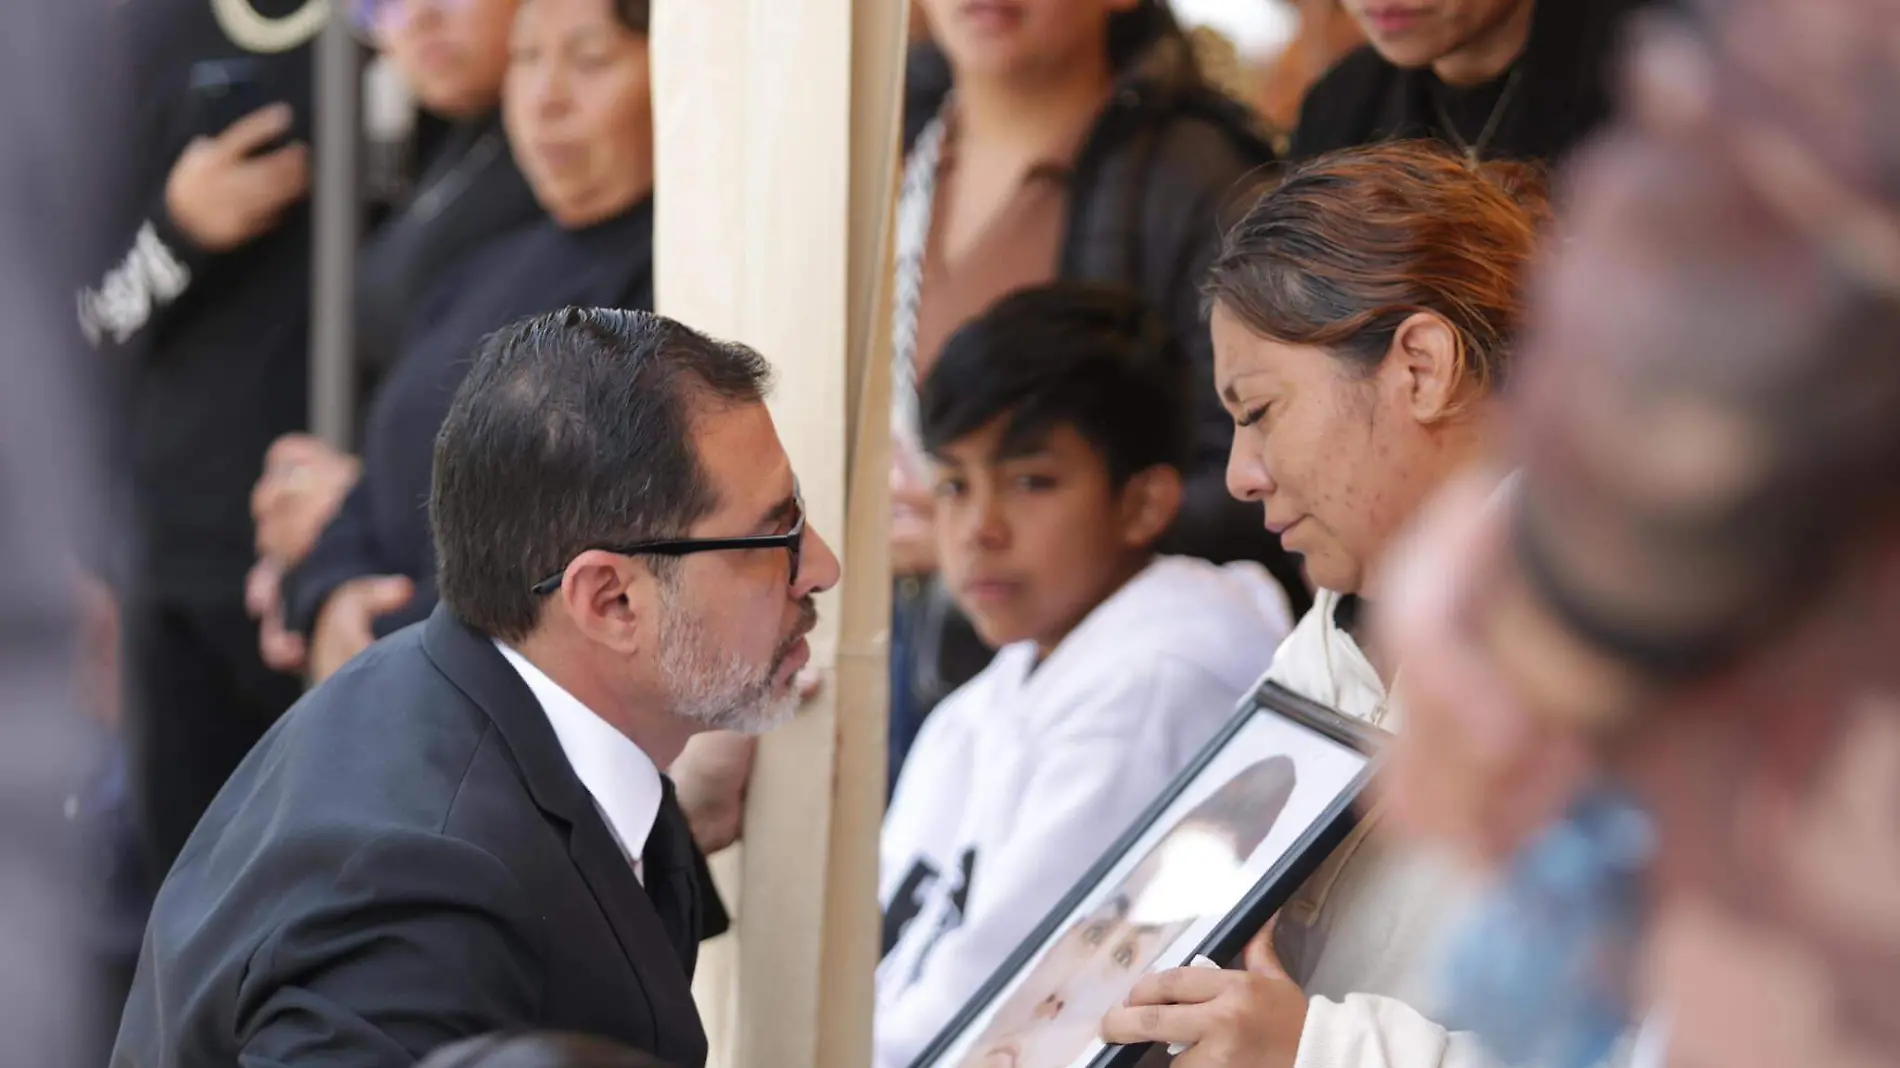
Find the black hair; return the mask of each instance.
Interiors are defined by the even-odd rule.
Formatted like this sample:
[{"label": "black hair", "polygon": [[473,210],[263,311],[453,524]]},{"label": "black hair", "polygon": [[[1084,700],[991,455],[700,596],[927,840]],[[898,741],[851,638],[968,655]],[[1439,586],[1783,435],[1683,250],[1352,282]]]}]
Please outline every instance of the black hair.
[{"label": "black hair", "polygon": [[[441,598],[464,622],[491,636],[517,641],[535,629],[542,601],[531,586],[593,546],[678,536],[719,503],[692,443],[693,412],[702,404],[759,404],[769,387],[770,367],[748,347],[707,337],[676,321],[643,312],[571,308],[509,325],[484,341],[436,439],[430,513],[437,553],[437,580]],[[647,560],[649,566],[666,579],[667,561]]]},{"label": "black hair", "polygon": [[672,1068],[652,1055],[596,1037],[577,1034],[544,1032],[518,1035],[493,1034],[462,1041],[432,1052],[418,1068]]},{"label": "black hair", "polygon": [[614,13],[626,27],[635,32],[644,35],[650,33],[651,0],[613,0]]},{"label": "black hair", "polygon": [[1084,283],[1061,283],[1011,293],[947,341],[921,392],[919,414],[924,448],[933,453],[1005,415],[1011,420],[1005,438],[1009,446],[1028,444],[1061,424],[1072,426],[1102,455],[1117,487],[1137,472],[1160,464],[1184,469],[1191,455],[1189,377],[1185,354],[1159,318],[1138,297],[1119,289]]},{"label": "black hair", "polygon": [[1160,0],[1139,0],[1135,7],[1111,15],[1108,24],[1108,53],[1111,69],[1120,72],[1163,38],[1178,38],[1185,41],[1186,35],[1168,5]]}]

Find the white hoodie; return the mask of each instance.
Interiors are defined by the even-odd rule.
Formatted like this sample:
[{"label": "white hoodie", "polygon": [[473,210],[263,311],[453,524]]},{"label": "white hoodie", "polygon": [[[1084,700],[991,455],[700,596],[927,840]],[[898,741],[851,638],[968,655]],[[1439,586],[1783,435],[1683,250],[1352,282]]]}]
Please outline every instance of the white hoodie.
[{"label": "white hoodie", "polygon": [[1254,564],[1215,565],[1187,558],[1162,556],[1091,612],[1039,667],[1033,642],[1008,645],[982,673],[944,700],[927,720],[911,751],[883,826],[879,893],[884,915],[886,953],[876,978],[875,1068],[905,1068],[1224,723],[1259,677],[1265,650],[1276,647],[1291,626],[1284,595],[1265,570]]}]

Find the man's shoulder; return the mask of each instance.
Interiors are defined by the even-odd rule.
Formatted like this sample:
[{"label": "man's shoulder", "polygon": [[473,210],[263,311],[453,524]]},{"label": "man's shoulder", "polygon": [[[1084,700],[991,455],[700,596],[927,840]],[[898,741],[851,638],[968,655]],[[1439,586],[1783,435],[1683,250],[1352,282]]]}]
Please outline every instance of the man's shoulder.
[{"label": "man's shoulder", "polygon": [[352,826],[437,832],[449,825],[452,807],[469,789],[486,789],[485,780],[512,776],[510,763],[496,751],[501,743],[487,714],[434,664],[423,647],[420,628],[409,628],[376,644],[307,695],[283,718],[238,770],[226,791],[236,803],[215,805],[206,822],[223,821],[231,832],[246,826],[244,801],[282,805],[281,819],[251,828],[258,834],[284,833],[321,826],[332,835]]}]

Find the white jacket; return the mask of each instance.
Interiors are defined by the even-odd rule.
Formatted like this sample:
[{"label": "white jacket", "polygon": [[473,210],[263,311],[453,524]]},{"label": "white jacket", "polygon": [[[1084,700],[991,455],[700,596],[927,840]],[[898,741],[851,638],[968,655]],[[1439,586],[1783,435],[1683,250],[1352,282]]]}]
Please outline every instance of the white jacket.
[{"label": "white jacket", "polygon": [[1283,594],[1264,570],[1250,563],[1220,567],[1198,560],[1163,556],[1096,608],[1038,667],[1030,642],[1006,646],[980,675],[948,697],[928,718],[912,749],[882,829],[879,893],[885,919],[885,957],[878,971],[874,1061],[877,1068],[905,1068],[1224,723],[1259,676],[1262,652],[1283,639],[1291,625]]},{"label": "white jacket", "polygon": [[[1472,899],[1477,883],[1454,863],[1383,835],[1375,810],[1282,910],[1276,942],[1284,964],[1311,998],[1294,1068],[1475,1068],[1492,1064],[1471,1034],[1446,1031],[1413,1006],[1427,1004],[1432,954],[1450,919]],[[1398,730],[1402,718],[1369,660],[1335,618],[1341,595],[1321,590],[1314,605],[1275,656],[1267,677],[1311,699],[1388,730]]]}]

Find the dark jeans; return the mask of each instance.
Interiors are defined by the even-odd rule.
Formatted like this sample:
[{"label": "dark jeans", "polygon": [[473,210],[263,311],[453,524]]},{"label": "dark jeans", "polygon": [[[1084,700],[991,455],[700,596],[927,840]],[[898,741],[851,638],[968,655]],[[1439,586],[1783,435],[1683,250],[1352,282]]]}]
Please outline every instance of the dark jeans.
[{"label": "dark jeans", "polygon": [[898,578],[893,589],[893,615],[890,645],[890,718],[888,734],[888,789],[892,791],[913,743],[935,705],[982,670],[994,655],[937,582],[928,578]]},{"label": "dark jeans", "polygon": [[272,671],[262,661],[257,648],[257,627],[238,604],[217,607],[148,601],[129,606],[125,621],[127,695],[126,724],[133,801],[153,880],[162,882],[201,817],[234,769],[274,721],[301,696],[302,681]]}]

